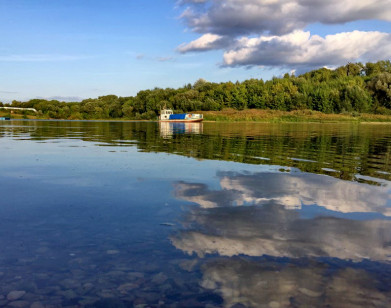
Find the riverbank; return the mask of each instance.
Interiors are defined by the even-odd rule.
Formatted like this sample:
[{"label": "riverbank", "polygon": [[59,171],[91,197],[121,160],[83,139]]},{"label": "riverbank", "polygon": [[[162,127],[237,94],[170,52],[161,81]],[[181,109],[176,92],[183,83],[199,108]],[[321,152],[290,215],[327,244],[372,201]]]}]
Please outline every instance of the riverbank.
[{"label": "riverbank", "polygon": [[[334,114],[328,114],[311,110],[303,110],[285,111],[275,110],[253,109],[240,110],[230,109],[225,109],[220,111],[194,111],[194,113],[203,113],[205,121],[222,122],[269,122],[273,123],[286,122],[365,122],[391,122],[391,115],[385,115],[361,113],[354,112],[350,113]],[[46,117],[40,117],[33,115],[26,115],[14,113],[10,115],[9,112],[0,111],[0,117],[10,117],[13,119],[50,119]],[[122,118],[100,119],[90,119],[88,120],[117,121],[141,121],[136,119]],[[77,119],[62,119],[65,120],[79,120]]]},{"label": "riverbank", "polygon": [[240,111],[232,109],[227,109],[219,111],[206,111],[202,112],[206,121],[242,122],[319,122],[391,122],[391,115],[384,115],[360,113],[355,112],[339,114],[328,114],[311,110],[300,110],[288,111],[272,110],[250,109]]}]

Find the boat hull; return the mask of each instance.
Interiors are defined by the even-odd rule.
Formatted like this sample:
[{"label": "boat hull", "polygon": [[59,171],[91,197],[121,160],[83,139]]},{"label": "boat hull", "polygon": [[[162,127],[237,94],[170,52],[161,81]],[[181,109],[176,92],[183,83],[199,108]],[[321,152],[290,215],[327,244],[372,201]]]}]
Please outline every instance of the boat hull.
[{"label": "boat hull", "polygon": [[190,122],[188,123],[202,122],[203,120],[203,118],[199,118],[201,119],[169,119],[159,120],[159,122],[183,122],[181,123]]}]

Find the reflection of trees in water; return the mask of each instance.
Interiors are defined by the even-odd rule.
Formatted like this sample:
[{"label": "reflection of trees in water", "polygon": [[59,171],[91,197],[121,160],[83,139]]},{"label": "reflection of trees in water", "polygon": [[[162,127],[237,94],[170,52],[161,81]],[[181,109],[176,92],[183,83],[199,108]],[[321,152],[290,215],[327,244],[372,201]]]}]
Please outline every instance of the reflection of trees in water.
[{"label": "reflection of trees in water", "polygon": [[390,281],[381,281],[374,275],[358,268],[348,267],[332,267],[315,261],[311,261],[300,264],[250,261],[243,258],[236,258],[232,259],[219,259],[208,262],[203,266],[203,273],[202,286],[220,293],[224,299],[224,307],[231,307],[238,303],[250,307],[388,307],[391,302],[391,293],[389,288],[385,288],[384,282],[390,284]]},{"label": "reflection of trees in water", "polygon": [[369,175],[378,178],[391,179],[390,153],[391,139],[390,141],[391,126],[385,125],[308,124],[220,123],[203,123],[203,133],[181,134],[173,134],[173,139],[161,138],[158,123],[146,122],[116,122],[50,121],[19,121],[18,125],[4,126],[0,132],[0,136],[10,136],[26,135],[35,140],[41,140],[57,138],[70,138],[99,143],[99,145],[133,145],[137,142],[137,147],[143,151],[175,153],[181,155],[203,159],[214,159],[241,162],[251,164],[265,164],[295,167],[307,172],[327,174],[347,180],[365,180],[355,178],[355,174]]}]

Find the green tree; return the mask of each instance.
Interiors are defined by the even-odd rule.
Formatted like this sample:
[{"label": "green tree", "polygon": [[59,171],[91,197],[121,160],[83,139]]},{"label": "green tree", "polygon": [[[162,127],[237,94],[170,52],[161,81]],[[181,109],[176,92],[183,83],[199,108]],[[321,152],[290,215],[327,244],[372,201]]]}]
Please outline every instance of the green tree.
[{"label": "green tree", "polygon": [[371,79],[368,83],[368,88],[373,92],[376,103],[381,106],[388,108],[391,108],[391,73],[385,72],[378,74]]}]

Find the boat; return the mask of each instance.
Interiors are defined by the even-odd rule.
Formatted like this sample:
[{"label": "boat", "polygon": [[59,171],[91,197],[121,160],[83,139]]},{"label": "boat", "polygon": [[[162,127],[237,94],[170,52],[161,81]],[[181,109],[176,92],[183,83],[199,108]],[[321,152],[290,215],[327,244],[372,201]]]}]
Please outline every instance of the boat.
[{"label": "boat", "polygon": [[10,120],[10,117],[0,117],[0,120]]},{"label": "boat", "polygon": [[201,114],[186,113],[178,114],[174,114],[172,110],[170,109],[162,109],[159,116],[158,120],[162,122],[199,122],[203,121],[203,115]]}]

